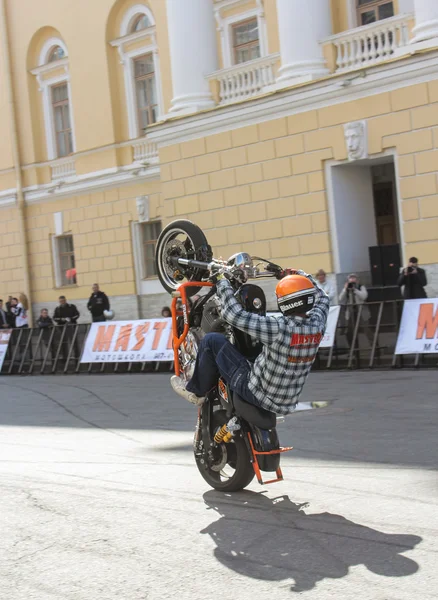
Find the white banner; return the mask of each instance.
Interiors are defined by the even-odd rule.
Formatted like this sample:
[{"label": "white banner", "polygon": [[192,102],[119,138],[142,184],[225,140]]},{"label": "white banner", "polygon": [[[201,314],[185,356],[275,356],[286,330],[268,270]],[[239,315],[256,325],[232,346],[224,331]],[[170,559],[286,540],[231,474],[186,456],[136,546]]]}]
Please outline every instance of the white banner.
[{"label": "white banner", "polygon": [[407,300],[404,303],[401,323],[396,346],[395,354],[411,354],[418,353],[422,354],[431,353],[438,353],[438,298],[427,299]]},{"label": "white banner", "polygon": [[[335,336],[337,324],[340,312],[340,306],[330,306],[329,312],[325,334],[320,344],[320,348],[329,348],[333,346],[335,340]],[[276,316],[282,313],[276,312],[268,312],[266,316]]]},{"label": "white banner", "polygon": [[7,330],[3,329],[1,330],[0,331],[0,371],[1,371],[6,354],[9,342],[12,332],[12,330]]},{"label": "white banner", "polygon": [[335,306],[330,306],[329,312],[325,334],[319,348],[331,348],[334,344],[335,340],[335,336],[337,324],[340,312],[340,306],[339,305]]},{"label": "white banner", "polygon": [[93,323],[88,334],[80,363],[125,362],[140,362],[173,361],[172,339],[171,318],[162,318],[160,319],[153,319],[129,321],[117,321],[97,323]]}]

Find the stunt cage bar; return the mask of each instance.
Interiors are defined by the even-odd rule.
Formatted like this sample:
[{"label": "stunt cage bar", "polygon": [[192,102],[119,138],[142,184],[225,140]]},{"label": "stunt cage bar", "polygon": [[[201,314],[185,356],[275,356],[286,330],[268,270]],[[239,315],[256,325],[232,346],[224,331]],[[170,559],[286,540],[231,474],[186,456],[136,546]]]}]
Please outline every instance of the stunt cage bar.
[{"label": "stunt cage bar", "polygon": [[[347,306],[342,307],[336,330],[334,345],[330,348],[320,348],[312,369],[318,370],[416,368],[437,368],[438,354],[425,354],[395,355],[395,348],[404,300],[389,300],[356,305],[348,305],[349,309],[354,309],[350,324],[345,324],[345,311]],[[0,375],[23,374],[83,374],[106,373],[143,373],[155,370],[159,363],[134,362],[128,363],[81,363],[80,359],[91,324],[56,326],[48,329],[30,328],[13,329]],[[368,336],[364,335],[364,326],[362,318],[363,307],[368,307],[371,316],[366,324],[372,335]],[[170,362],[162,363],[168,372]],[[346,338],[350,331],[351,343]]]}]

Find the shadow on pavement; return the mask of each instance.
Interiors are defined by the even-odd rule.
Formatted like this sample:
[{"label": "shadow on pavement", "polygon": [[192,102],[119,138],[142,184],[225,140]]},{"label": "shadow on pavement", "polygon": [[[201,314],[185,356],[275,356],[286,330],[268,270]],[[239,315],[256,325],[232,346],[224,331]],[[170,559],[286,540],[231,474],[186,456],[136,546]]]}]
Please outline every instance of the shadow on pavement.
[{"label": "shadow on pavement", "polygon": [[363,564],[370,572],[386,577],[406,577],[418,571],[419,567],[415,561],[402,555],[405,551],[411,550],[423,540],[420,536],[387,534],[353,522],[339,515],[329,513],[309,514],[304,511],[308,504],[294,504],[286,495],[271,500],[262,493],[245,491],[229,495],[210,490],[202,496],[208,508],[217,511],[221,518],[202,530],[201,534],[209,534],[217,546],[214,552],[216,559],[235,572],[254,579],[271,581],[294,580],[291,591],[300,592],[313,589],[323,579],[338,579],[348,575],[350,567]]}]

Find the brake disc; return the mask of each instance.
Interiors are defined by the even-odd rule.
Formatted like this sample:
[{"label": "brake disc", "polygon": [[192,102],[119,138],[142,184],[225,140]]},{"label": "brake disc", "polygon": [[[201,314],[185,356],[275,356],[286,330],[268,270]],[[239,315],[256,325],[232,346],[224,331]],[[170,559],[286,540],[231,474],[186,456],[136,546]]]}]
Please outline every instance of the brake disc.
[{"label": "brake disc", "polygon": [[215,472],[220,472],[226,466],[227,462],[227,451],[226,447],[224,443],[223,443],[216,449],[221,451],[222,456],[219,462],[215,461],[214,463],[210,465],[211,470]]},{"label": "brake disc", "polygon": [[175,273],[175,266],[170,263],[170,258],[173,257],[183,258],[187,258],[187,251],[185,246],[183,242],[175,238],[168,241],[165,246],[164,251],[166,258],[164,267],[168,276],[173,278]]}]

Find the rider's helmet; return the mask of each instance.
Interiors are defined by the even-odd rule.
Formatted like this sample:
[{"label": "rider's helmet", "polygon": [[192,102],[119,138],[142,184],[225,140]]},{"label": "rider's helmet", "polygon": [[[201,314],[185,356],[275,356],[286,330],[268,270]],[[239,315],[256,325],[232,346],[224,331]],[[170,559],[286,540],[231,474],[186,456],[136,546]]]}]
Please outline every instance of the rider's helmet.
[{"label": "rider's helmet", "polygon": [[298,315],[299,314],[303,315],[312,309],[315,297],[315,287],[311,281],[305,276],[295,274],[289,275],[280,280],[276,287],[276,293],[279,310],[286,316]]},{"label": "rider's helmet", "polygon": [[104,310],[103,314],[106,320],[111,320],[113,319],[115,315],[114,311],[110,310]]}]

